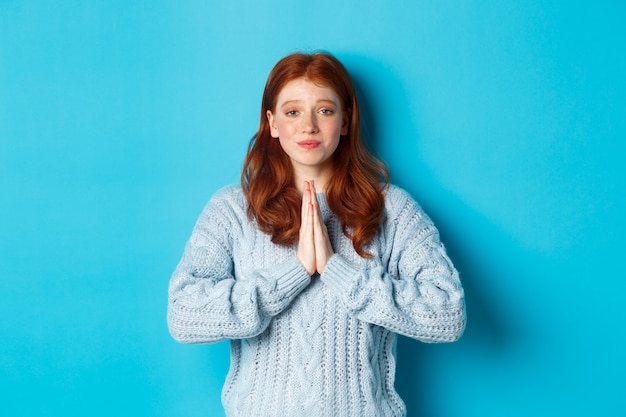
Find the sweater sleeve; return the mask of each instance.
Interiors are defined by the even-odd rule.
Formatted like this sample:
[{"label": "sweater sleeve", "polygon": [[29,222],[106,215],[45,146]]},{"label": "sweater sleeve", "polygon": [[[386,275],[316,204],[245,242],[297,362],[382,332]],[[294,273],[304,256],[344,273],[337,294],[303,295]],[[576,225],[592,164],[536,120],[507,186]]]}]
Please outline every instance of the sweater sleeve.
[{"label": "sweater sleeve", "polygon": [[339,253],[331,257],[321,278],[351,313],[361,320],[378,325],[400,334],[429,343],[456,341],[462,335],[466,320],[464,294],[457,271],[452,264],[439,238],[439,233],[431,221],[417,204],[403,191],[396,188],[390,202],[391,208],[388,214],[391,218],[387,221],[380,237],[382,254],[358,263],[351,262]]},{"label": "sweater sleeve", "polygon": [[244,217],[232,215],[233,209],[220,200],[214,197],[205,208],[196,224],[179,263],[170,280],[167,320],[171,335],[178,341],[184,343],[212,343],[227,339],[242,339],[256,336],[265,330],[273,317],[281,312],[310,282],[310,277],[295,257],[276,265],[269,269],[259,270],[252,267],[248,259],[244,261],[242,267],[236,268],[233,259],[233,240],[239,238],[242,227],[251,227],[240,223]]}]

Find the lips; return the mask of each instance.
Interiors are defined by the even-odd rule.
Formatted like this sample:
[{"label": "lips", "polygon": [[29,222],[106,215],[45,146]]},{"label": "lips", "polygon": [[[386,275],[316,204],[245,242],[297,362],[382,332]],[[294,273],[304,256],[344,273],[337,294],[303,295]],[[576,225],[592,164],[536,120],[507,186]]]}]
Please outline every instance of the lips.
[{"label": "lips", "polygon": [[311,140],[306,140],[298,142],[298,143],[300,147],[308,150],[317,148],[321,145],[321,141]]}]

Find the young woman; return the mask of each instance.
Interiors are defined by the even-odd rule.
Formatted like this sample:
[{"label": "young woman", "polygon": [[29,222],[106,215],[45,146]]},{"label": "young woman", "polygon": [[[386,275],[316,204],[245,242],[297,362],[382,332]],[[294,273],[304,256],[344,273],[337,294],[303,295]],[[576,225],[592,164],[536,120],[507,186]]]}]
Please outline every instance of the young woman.
[{"label": "young woman", "polygon": [[365,149],[361,139],[359,109],[351,78],[339,60],[326,53],[296,53],[280,60],[270,74],[264,91],[259,129],[252,140],[244,163],[241,185],[225,187],[213,196],[198,220],[180,262],[171,279],[169,291],[168,322],[172,336],[182,343],[208,343],[231,340],[231,366],[221,395],[227,416],[303,416],[356,417],[405,416],[405,406],[394,389],[396,333],[427,342],[449,342],[459,339],[465,327],[464,295],[458,276],[440,241],[437,229],[415,201],[406,192],[388,183],[386,168]]}]

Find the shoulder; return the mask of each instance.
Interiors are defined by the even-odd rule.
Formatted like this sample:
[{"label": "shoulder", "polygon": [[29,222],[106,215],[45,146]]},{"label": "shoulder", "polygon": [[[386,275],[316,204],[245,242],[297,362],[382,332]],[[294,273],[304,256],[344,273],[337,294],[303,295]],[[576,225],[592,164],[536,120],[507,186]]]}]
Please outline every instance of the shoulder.
[{"label": "shoulder", "polygon": [[[205,205],[196,223],[195,232],[202,234],[210,234],[214,236],[224,236],[221,239],[229,240],[242,233],[246,230],[250,228],[251,222],[247,214],[247,208],[242,189],[239,185],[228,185],[216,191]],[[225,242],[223,246],[229,246]]]},{"label": "shoulder", "polygon": [[415,209],[421,210],[421,207],[419,205],[407,191],[395,185],[389,184],[384,191],[385,199],[385,207],[388,212],[394,213],[402,210],[409,207]]},{"label": "shoulder", "polygon": [[409,193],[405,190],[393,184],[388,184],[384,190],[385,200],[386,205],[393,205],[398,203],[402,204],[408,200],[413,200]]},{"label": "shoulder", "polygon": [[229,204],[234,204],[238,205],[245,204],[245,198],[240,184],[230,184],[219,189],[214,193],[209,202],[210,203],[218,203],[223,202]]},{"label": "shoulder", "polygon": [[204,214],[209,216],[209,214],[240,218],[246,217],[247,203],[241,187],[239,184],[231,184],[218,189],[209,200],[204,209]]},{"label": "shoulder", "polygon": [[395,185],[391,184],[385,189],[385,210],[388,221],[400,222],[405,221],[408,219],[415,220],[424,220],[430,223],[431,222],[419,203],[405,190]]}]

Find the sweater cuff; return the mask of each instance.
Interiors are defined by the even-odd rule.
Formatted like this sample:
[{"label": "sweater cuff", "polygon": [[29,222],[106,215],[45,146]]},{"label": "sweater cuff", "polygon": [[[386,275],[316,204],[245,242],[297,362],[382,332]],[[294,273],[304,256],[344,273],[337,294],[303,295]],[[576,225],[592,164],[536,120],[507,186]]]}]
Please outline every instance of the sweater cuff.
[{"label": "sweater cuff", "polygon": [[321,280],[336,294],[343,299],[350,300],[353,296],[358,283],[357,279],[360,272],[359,268],[338,254],[334,254],[327,263],[324,273],[320,276]]},{"label": "sweater cuff", "polygon": [[276,284],[274,288],[278,299],[291,299],[294,297],[307,287],[311,281],[311,278],[298,260],[294,258],[280,264],[275,265],[274,274]]}]

